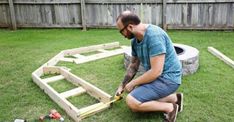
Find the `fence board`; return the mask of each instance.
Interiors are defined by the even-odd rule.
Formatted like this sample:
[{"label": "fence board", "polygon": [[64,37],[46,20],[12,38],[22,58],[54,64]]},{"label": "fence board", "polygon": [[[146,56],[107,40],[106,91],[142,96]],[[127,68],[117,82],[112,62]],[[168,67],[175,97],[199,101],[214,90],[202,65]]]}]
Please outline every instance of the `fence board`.
[{"label": "fence board", "polygon": [[17,29],[16,24],[15,12],[13,0],[8,0],[9,4],[10,12],[11,24],[11,28],[12,30],[16,30]]},{"label": "fence board", "polygon": [[[126,10],[130,10],[139,15],[143,23],[151,23],[162,27],[163,21],[163,5],[162,0],[98,0],[85,0],[85,6],[84,10],[86,17],[84,17],[86,21],[82,22],[81,0],[54,0],[50,1],[46,0],[14,0],[14,4],[16,21],[18,27],[25,27],[58,28],[62,27],[67,28],[79,28],[85,25],[85,23],[87,27],[113,27],[116,25],[115,21],[117,17],[122,11]],[[234,0],[167,0],[166,15],[166,22],[169,28],[182,29],[220,29],[234,29]],[[10,22],[10,18],[9,7],[7,0],[0,0],[0,27],[9,27]]]},{"label": "fence board", "polygon": [[[44,0],[17,0],[13,2],[17,4],[75,4],[80,3],[80,0],[54,0],[50,1]],[[85,0],[86,3],[91,3],[95,4],[102,3],[119,3],[117,4],[128,3],[126,4],[131,3],[162,3],[162,0]],[[234,1],[234,0],[167,0],[167,3],[171,4],[178,3],[233,3]],[[1,0],[0,3],[1,4],[8,4],[8,1],[6,0]]]},{"label": "fence board", "polygon": [[9,11],[9,7],[6,5],[0,5],[0,26],[5,27],[9,27],[10,25],[9,26],[10,20],[9,14],[10,15]]},{"label": "fence board", "polygon": [[230,4],[229,4],[227,8],[227,17],[226,15],[227,19],[227,27],[232,27],[234,24],[234,3]]}]

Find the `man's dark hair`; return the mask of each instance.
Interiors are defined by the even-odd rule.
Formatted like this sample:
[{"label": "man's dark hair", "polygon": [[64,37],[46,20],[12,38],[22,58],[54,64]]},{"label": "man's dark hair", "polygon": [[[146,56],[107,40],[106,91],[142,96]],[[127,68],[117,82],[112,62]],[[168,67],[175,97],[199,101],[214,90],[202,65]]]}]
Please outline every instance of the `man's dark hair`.
[{"label": "man's dark hair", "polygon": [[118,21],[120,19],[123,25],[126,26],[129,24],[138,25],[141,21],[137,15],[129,11],[125,12],[124,12],[117,17],[116,21]]}]

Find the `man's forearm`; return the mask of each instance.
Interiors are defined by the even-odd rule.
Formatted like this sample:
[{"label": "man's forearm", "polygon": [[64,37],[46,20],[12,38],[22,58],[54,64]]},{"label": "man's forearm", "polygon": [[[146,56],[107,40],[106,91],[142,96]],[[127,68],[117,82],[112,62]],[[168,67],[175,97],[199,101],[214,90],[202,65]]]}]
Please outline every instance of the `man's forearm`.
[{"label": "man's forearm", "polygon": [[137,69],[135,67],[131,66],[129,66],[127,71],[122,82],[122,86],[124,87],[127,83],[133,79],[137,72]]},{"label": "man's forearm", "polygon": [[136,74],[138,70],[139,64],[140,63],[138,58],[134,58],[136,57],[132,58],[132,61],[128,68],[123,80],[121,86],[122,84],[123,89],[127,83],[133,79]]}]

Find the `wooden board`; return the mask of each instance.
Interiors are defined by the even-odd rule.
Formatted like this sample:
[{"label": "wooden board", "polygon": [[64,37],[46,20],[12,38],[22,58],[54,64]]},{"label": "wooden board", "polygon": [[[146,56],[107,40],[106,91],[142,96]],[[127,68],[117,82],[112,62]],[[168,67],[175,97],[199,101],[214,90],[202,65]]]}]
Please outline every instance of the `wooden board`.
[{"label": "wooden board", "polygon": [[234,61],[229,58],[216,49],[212,47],[208,47],[208,51],[214,55],[215,56],[219,58],[219,59],[223,61],[227,64],[233,68],[234,68]]},{"label": "wooden board", "polygon": [[100,102],[101,103],[97,103],[93,105],[83,108],[80,109],[80,116],[82,119],[86,117],[101,111],[109,107],[111,105],[107,104]]},{"label": "wooden board", "polygon": [[73,58],[60,58],[60,61],[69,62],[75,62],[75,59]]},{"label": "wooden board", "polygon": [[60,74],[60,67],[52,66],[47,66],[43,67],[43,74]]},{"label": "wooden board", "polygon": [[104,58],[113,56],[117,55],[122,54],[124,53],[125,49],[117,49],[115,50],[106,52],[95,54],[90,56],[86,56],[86,58],[80,59],[76,59],[74,60],[76,64],[86,63],[87,62],[96,60]]},{"label": "wooden board", "polygon": [[103,91],[99,89],[93,85],[88,82],[87,82],[81,78],[80,78],[77,76],[71,73],[70,72],[63,69],[61,69],[61,75],[62,75],[69,81],[74,84],[80,85],[85,89],[88,94],[105,103],[110,101],[112,96],[111,96]]},{"label": "wooden board", "polygon": [[71,90],[61,93],[59,94],[63,97],[66,98],[79,95],[86,92],[86,90],[85,89],[81,87],[76,87],[78,88],[75,88]]},{"label": "wooden board", "polygon": [[114,43],[109,43],[97,45],[84,47],[72,49],[62,51],[64,52],[64,56],[75,55],[75,54],[84,53],[91,52],[101,49],[109,49],[117,47],[119,47],[119,42],[112,42]]},{"label": "wooden board", "polygon": [[49,78],[43,79],[42,78],[42,82],[49,83],[61,80],[63,80],[65,77],[61,75],[57,75],[59,76],[54,76]]}]

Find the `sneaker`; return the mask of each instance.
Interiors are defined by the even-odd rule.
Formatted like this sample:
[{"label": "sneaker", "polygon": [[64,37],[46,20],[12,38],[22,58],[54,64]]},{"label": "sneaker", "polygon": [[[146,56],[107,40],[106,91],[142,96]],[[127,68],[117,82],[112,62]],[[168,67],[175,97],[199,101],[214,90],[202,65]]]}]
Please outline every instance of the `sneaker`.
[{"label": "sneaker", "polygon": [[183,93],[177,93],[176,96],[177,96],[177,100],[176,104],[180,107],[178,107],[178,112],[182,112],[183,108]]},{"label": "sneaker", "polygon": [[173,104],[173,108],[174,108],[172,112],[166,114],[165,112],[164,116],[165,118],[164,117],[164,122],[176,122],[177,112],[178,114],[178,108],[179,108],[177,104]]}]

